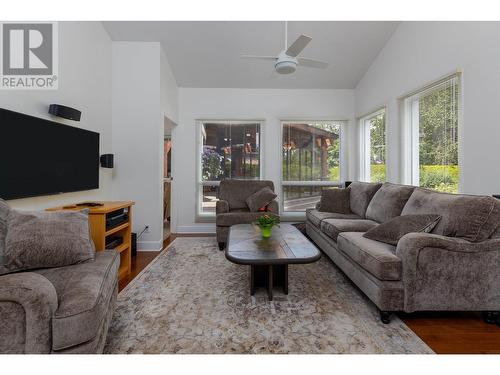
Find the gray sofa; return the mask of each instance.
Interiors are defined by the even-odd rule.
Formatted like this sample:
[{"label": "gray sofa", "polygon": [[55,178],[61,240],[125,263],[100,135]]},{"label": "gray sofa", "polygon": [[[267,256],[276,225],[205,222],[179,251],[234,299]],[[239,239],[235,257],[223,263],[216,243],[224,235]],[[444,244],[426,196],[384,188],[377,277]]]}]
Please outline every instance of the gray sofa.
[{"label": "gray sofa", "polygon": [[[263,188],[268,187],[274,191],[274,185],[272,181],[262,180],[251,180],[225,179],[220,182],[219,191],[219,199],[216,203],[216,235],[220,250],[223,250],[226,244],[230,226],[238,224],[246,224],[254,222],[257,218],[266,212],[250,212],[246,200],[249,196]],[[279,206],[277,201],[273,201],[267,206],[274,214],[279,215]]]},{"label": "gray sofa", "polygon": [[70,266],[35,270],[28,272],[11,273],[0,277],[0,353],[101,353],[104,348],[107,333],[113,312],[118,290],[117,277],[120,255],[112,249],[96,253],[95,260]]},{"label": "gray sofa", "polygon": [[[365,294],[381,310],[381,318],[384,323],[389,323],[391,312],[438,311],[479,311],[488,312],[487,317],[500,310],[500,201],[492,197],[441,193],[425,189],[388,183],[382,184],[354,182],[348,187],[352,214],[341,214],[310,209],[306,211],[306,230],[308,235]],[[441,219],[431,233],[410,233],[403,236],[395,246],[362,237],[364,232],[396,216],[409,214],[440,214]]]}]

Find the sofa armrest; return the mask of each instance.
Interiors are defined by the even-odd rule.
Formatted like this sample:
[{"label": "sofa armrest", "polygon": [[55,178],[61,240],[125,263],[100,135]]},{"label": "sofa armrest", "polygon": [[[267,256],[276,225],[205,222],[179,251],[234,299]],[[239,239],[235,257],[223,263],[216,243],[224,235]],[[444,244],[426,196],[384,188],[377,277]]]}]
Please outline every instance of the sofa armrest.
[{"label": "sofa armrest", "polygon": [[274,214],[279,215],[279,203],[275,200],[274,200],[268,204],[268,210],[269,210],[274,213]]},{"label": "sofa armrest", "polygon": [[229,203],[225,200],[219,200],[217,201],[216,202],[216,214],[228,213],[229,211]]},{"label": "sofa armrest", "polygon": [[408,252],[427,247],[439,248],[459,252],[479,252],[500,250],[500,238],[487,240],[480,242],[471,242],[463,239],[427,233],[409,233],[401,238],[398,243],[396,255],[403,256]]},{"label": "sofa armrest", "polygon": [[[11,304],[13,303],[21,305],[26,315],[18,318],[23,319],[23,323],[25,330],[24,353],[50,353],[52,340],[51,333],[51,319],[58,307],[58,302],[56,290],[50,281],[43,276],[32,272],[22,272],[0,276],[0,304],[7,303]],[[6,335],[0,335],[0,347],[4,348],[9,347],[13,338]],[[2,326],[6,327],[13,322],[6,321],[0,316],[0,331],[5,332]]]},{"label": "sofa armrest", "polygon": [[397,245],[396,254],[402,261],[402,279],[405,292],[405,311],[410,312],[420,310],[446,310],[467,311],[497,310],[500,306],[500,270],[498,266],[500,262],[500,239],[492,239],[477,243],[473,243],[466,240],[425,233],[411,233],[402,237]]}]

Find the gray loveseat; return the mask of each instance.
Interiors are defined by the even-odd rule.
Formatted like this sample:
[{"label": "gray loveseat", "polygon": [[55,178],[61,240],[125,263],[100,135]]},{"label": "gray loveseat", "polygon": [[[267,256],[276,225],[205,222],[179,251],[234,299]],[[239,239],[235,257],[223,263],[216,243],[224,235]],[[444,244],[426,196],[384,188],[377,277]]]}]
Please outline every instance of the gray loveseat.
[{"label": "gray loveseat", "polygon": [[[246,200],[249,196],[263,188],[268,187],[274,191],[274,185],[272,181],[262,180],[251,180],[225,179],[220,182],[219,191],[219,199],[216,203],[216,235],[220,250],[223,250],[226,244],[230,226],[238,224],[246,224],[254,222],[257,218],[266,212],[250,212]],[[279,207],[278,202],[274,200],[267,206],[275,215],[279,215]]]},{"label": "gray loveseat", "polygon": [[95,253],[95,260],[70,266],[44,269],[9,274],[0,276],[0,353],[101,353],[104,348],[107,333],[113,312],[118,290],[117,275],[120,258],[118,253],[112,249]]},{"label": "gray loveseat", "polygon": [[[500,201],[492,197],[441,193],[425,189],[388,183],[382,184],[354,182],[348,187],[352,214],[341,214],[310,209],[306,211],[306,230],[308,235],[334,262],[373,302],[381,310],[381,318],[384,323],[389,322],[391,312],[438,311],[481,311],[493,314],[500,310]],[[364,232],[396,216],[409,214],[440,214],[441,219],[431,233],[410,233],[403,236],[395,246],[362,237]]]}]

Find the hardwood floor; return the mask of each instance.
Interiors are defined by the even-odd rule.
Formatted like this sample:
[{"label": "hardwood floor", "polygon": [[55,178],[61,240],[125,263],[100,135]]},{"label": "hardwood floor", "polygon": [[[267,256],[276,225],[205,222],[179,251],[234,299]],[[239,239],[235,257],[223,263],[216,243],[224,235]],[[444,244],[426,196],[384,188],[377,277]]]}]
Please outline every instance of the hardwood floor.
[{"label": "hardwood floor", "polygon": [[[500,326],[486,324],[479,313],[416,313],[414,314],[398,314],[408,327],[414,331],[432,350],[439,354],[500,354]],[[132,258],[132,272],[129,278],[120,283],[120,291],[147,266],[160,252],[157,252],[138,252],[137,256]],[[170,235],[164,242],[164,248],[170,244],[175,238],[183,236],[192,237],[199,237],[204,235],[197,234],[193,235]]]},{"label": "hardwood floor", "polygon": [[119,284],[119,292],[127,285],[161,252],[159,251],[144,251],[142,252],[138,252],[137,255],[132,257],[131,266],[131,272],[130,276],[121,280]]},{"label": "hardwood floor", "polygon": [[398,314],[405,323],[411,329],[430,347],[437,353],[442,354],[500,354],[500,326],[485,323],[479,313],[470,313],[424,312],[426,313],[402,314]]}]

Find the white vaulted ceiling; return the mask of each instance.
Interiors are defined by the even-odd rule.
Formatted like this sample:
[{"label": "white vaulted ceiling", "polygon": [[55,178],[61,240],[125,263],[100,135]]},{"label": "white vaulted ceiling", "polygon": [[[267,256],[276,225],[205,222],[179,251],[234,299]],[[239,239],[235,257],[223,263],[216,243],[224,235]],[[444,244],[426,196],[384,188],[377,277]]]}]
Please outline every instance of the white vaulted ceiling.
[{"label": "white vaulted ceiling", "polygon": [[150,22],[117,21],[103,23],[113,41],[156,41],[161,43],[175,76],[177,83],[180,87],[217,88],[270,88],[353,89],[357,84],[398,26],[398,22],[387,22],[299,21],[288,22],[288,39],[290,43],[302,33],[314,38],[300,55],[330,62],[330,66],[324,70],[301,67],[292,75],[279,75],[274,72],[273,61],[248,60],[239,58],[241,54],[262,55],[277,55],[284,47],[284,21],[166,21]]}]

